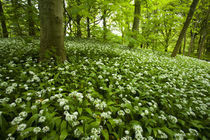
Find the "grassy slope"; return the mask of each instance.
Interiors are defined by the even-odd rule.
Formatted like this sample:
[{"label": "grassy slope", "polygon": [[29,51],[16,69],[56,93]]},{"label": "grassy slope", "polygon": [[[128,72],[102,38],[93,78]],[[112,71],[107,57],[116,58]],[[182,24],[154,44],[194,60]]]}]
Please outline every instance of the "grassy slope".
[{"label": "grassy slope", "polygon": [[[121,47],[111,44],[103,44],[92,41],[87,41],[83,40],[77,41],[66,41],[69,62],[61,66],[57,66],[52,63],[48,65],[41,65],[37,63],[38,50],[37,46],[38,42],[25,44],[23,41],[4,40],[0,42],[0,65],[0,99],[10,98],[6,102],[1,100],[0,107],[4,121],[1,135],[11,132],[14,137],[18,137],[21,133],[16,131],[17,126],[9,123],[23,111],[28,112],[28,117],[21,122],[27,124],[28,133],[25,137],[34,137],[33,129],[37,126],[42,127],[49,125],[51,131],[47,133],[47,137],[53,136],[54,137],[65,136],[65,132],[59,127],[67,127],[68,137],[70,138],[75,137],[74,132],[77,128],[82,133],[80,137],[84,137],[84,129],[88,136],[94,135],[90,132],[93,127],[98,129],[100,124],[102,126],[101,133],[104,137],[109,133],[111,139],[126,137],[125,130],[131,131],[129,136],[134,137],[142,136],[148,138],[151,136],[155,138],[167,137],[171,138],[184,136],[190,138],[200,137],[201,138],[210,138],[208,133],[210,128],[209,112],[208,108],[210,87],[209,83],[210,63],[187,57],[179,56],[170,59],[169,54],[147,50],[129,50],[125,47]],[[72,122],[65,117],[68,115],[63,115],[65,109],[58,98],[67,99],[65,104],[70,107],[69,114],[75,112],[79,112],[77,119],[72,121],[78,121],[77,126],[72,126]],[[39,113],[40,110],[44,110],[43,116],[46,116],[46,122],[40,123],[35,121],[30,121],[32,117]],[[8,106],[18,98],[22,98],[22,103],[16,102],[16,108]],[[133,129],[134,124],[142,126],[143,132]],[[59,125],[59,122],[66,122],[65,119],[70,124],[66,126]],[[84,124],[80,121],[86,119],[87,127],[83,128]],[[39,103],[46,99],[50,99],[47,103],[43,104]],[[32,105],[37,105],[37,110],[30,109]],[[53,118],[59,120],[57,124],[53,124]],[[38,137],[45,137],[43,131]],[[117,123],[117,121],[122,120],[122,123]],[[32,97],[28,101],[27,97]],[[21,106],[26,103],[26,107]]]}]

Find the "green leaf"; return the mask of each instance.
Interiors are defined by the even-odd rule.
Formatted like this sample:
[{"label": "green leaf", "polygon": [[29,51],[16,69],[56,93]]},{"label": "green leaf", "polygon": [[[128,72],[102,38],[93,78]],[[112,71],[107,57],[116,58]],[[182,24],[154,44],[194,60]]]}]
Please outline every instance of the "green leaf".
[{"label": "green leaf", "polygon": [[66,140],[64,139],[68,136],[68,132],[66,130],[66,129],[62,131],[60,136],[60,140]]},{"label": "green leaf", "polygon": [[109,134],[107,130],[108,129],[104,129],[103,131],[102,129],[102,133],[105,139],[105,140],[109,140]]},{"label": "green leaf", "polygon": [[176,132],[174,132],[170,129],[166,127],[164,127],[161,129],[169,135],[169,136],[173,137],[175,133]]},{"label": "green leaf", "polygon": [[37,114],[33,115],[29,120],[28,119],[27,126],[31,126],[33,122],[37,120],[39,116],[39,114]]},{"label": "green leaf", "polygon": [[61,124],[61,128],[60,129],[61,131],[66,130],[67,126],[67,124],[65,120],[63,120]]},{"label": "green leaf", "polygon": [[81,108],[77,108],[79,114],[81,115],[82,114],[82,110],[84,109]]},{"label": "green leaf", "polygon": [[85,108],[85,109],[92,117],[92,112],[90,108]]}]

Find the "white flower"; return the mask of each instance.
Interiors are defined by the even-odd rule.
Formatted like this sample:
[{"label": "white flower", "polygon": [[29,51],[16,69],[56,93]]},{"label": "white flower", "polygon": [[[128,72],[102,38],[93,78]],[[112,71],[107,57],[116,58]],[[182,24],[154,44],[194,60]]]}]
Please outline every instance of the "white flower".
[{"label": "white flower", "polygon": [[111,118],[111,112],[109,111],[107,112],[105,112],[101,113],[101,117],[105,118],[106,119]]},{"label": "white flower", "polygon": [[80,137],[81,133],[82,134],[80,130],[79,129],[75,129],[74,132],[75,137],[78,137],[76,138]]},{"label": "white flower", "polygon": [[123,110],[119,110],[121,111],[118,111],[118,115],[122,116],[126,115],[125,114]]},{"label": "white flower", "polygon": [[14,101],[18,104],[22,102],[22,98],[18,98]]},{"label": "white flower", "polygon": [[17,131],[23,131],[26,127],[28,125],[24,124],[20,124],[19,126],[18,124]]},{"label": "white flower", "polygon": [[40,127],[35,127],[33,130],[33,132],[37,134],[38,133],[42,130],[41,129]]},{"label": "white flower", "polygon": [[41,116],[38,121],[39,122],[43,122],[47,119],[46,118],[45,116]]},{"label": "white flower", "polygon": [[129,135],[129,131],[127,130],[125,130],[125,134],[128,135]]},{"label": "white flower", "polygon": [[34,105],[32,106],[31,107],[32,111],[33,110],[37,108],[37,107],[38,106]]},{"label": "white flower", "polygon": [[80,122],[79,121],[75,121],[73,122],[72,123],[72,127],[74,127],[80,124]]},{"label": "white flower", "polygon": [[100,74],[98,77],[99,79],[103,79],[103,78]]},{"label": "white flower", "polygon": [[43,109],[39,111],[40,116],[41,115],[45,112],[44,111]]},{"label": "white flower", "polygon": [[169,119],[170,119],[172,123],[177,123],[177,118],[171,115],[169,115]]},{"label": "white flower", "polygon": [[46,126],[42,128],[42,131],[45,133],[49,131],[51,129],[47,126]]},{"label": "white flower", "polygon": [[129,114],[130,113],[130,109],[125,109],[125,111],[124,109],[125,113]]},{"label": "white flower", "polygon": [[135,131],[143,132],[143,130],[141,126],[139,125],[134,125],[133,128]]},{"label": "white flower", "polygon": [[31,100],[31,97],[27,97],[26,100],[29,101]]},{"label": "white flower", "polygon": [[18,116],[19,117],[15,117],[12,121],[11,123],[12,125],[16,125],[20,123],[23,119],[22,117]]},{"label": "white flower", "polygon": [[42,101],[42,104],[47,104],[45,103],[49,102],[49,99],[46,99]]},{"label": "white flower", "polygon": [[196,129],[194,129],[190,128],[189,131],[192,135],[197,136],[198,136],[198,133]]},{"label": "white flower", "polygon": [[64,108],[64,110],[69,110],[69,106],[67,105],[65,105]]},{"label": "white flower", "polygon": [[28,113],[24,111],[25,112],[21,112],[19,115],[19,116],[24,118],[27,117]]},{"label": "white flower", "polygon": [[11,102],[10,107],[15,107],[16,105],[16,103],[12,103]]}]

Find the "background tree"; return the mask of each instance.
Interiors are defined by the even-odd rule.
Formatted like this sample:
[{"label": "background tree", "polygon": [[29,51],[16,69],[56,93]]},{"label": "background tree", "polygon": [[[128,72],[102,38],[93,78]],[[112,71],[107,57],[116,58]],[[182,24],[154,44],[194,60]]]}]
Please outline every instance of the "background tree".
[{"label": "background tree", "polygon": [[133,48],[134,46],[134,42],[136,41],[138,33],[139,33],[139,29],[140,19],[141,3],[141,1],[139,0],[135,0],[135,5],[134,16],[133,25],[132,32],[133,32],[131,37],[135,40],[132,40],[130,41],[128,46],[129,48]]},{"label": "background tree", "polygon": [[40,61],[43,61],[47,60],[52,57],[58,61],[59,62],[64,62],[62,61],[66,60],[66,56],[64,46],[64,39],[63,20],[63,2],[60,0],[41,0],[39,1],[40,15],[40,26],[41,30],[40,37]]},{"label": "background tree", "polygon": [[189,12],[183,27],[181,31],[175,47],[171,56],[174,57],[176,56],[179,50],[184,36],[186,32],[192,18],[195,11],[197,5],[199,1],[200,0],[193,0],[193,1],[190,8]]},{"label": "background tree", "polygon": [[7,38],[8,36],[7,25],[6,24],[4,12],[3,8],[3,4],[2,4],[1,0],[0,1],[0,18],[1,22],[2,30],[3,37]]}]

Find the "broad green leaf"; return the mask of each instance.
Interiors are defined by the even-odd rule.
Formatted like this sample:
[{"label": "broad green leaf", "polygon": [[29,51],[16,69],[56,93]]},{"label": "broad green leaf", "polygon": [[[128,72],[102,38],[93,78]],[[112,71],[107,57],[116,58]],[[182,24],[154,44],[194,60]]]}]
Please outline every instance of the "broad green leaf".
[{"label": "broad green leaf", "polygon": [[64,131],[63,129],[60,136],[60,140],[65,140],[65,139],[68,135],[68,133],[66,129]]},{"label": "broad green leaf", "polygon": [[103,129],[105,130],[102,130],[103,138],[104,136],[105,140],[109,140],[109,134],[107,129]]}]

